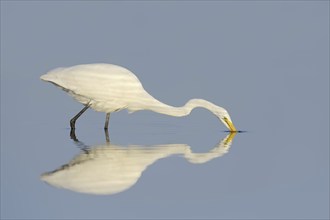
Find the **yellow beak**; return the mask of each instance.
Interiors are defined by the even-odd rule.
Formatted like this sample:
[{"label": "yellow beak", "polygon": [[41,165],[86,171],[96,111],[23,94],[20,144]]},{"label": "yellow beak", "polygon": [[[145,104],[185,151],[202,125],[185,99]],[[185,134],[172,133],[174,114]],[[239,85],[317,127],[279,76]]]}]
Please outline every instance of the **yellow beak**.
[{"label": "yellow beak", "polygon": [[234,125],[233,124],[228,118],[224,117],[224,120],[228,126],[230,131],[233,132],[237,132],[237,131]]}]

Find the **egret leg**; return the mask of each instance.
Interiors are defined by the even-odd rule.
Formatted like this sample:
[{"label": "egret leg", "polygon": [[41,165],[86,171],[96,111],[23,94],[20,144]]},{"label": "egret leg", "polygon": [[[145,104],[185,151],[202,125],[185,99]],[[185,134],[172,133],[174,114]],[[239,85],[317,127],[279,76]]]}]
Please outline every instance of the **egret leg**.
[{"label": "egret leg", "polygon": [[74,127],[73,129],[72,127],[70,131],[70,136],[73,141],[78,142],[79,141],[76,136],[75,131]]},{"label": "egret leg", "polygon": [[106,119],[104,127],[104,130],[108,130],[109,121],[110,117],[110,113],[106,113]]},{"label": "egret leg", "polygon": [[86,105],[81,111],[70,120],[70,123],[71,129],[75,129],[75,123],[78,118],[90,107],[90,105]]}]

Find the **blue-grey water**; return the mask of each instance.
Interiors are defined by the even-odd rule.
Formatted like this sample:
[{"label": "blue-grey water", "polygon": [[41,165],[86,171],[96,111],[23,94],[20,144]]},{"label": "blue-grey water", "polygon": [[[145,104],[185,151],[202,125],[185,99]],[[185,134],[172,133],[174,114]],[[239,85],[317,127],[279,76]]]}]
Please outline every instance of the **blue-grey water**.
[{"label": "blue-grey water", "polygon": [[[1,1],[1,219],[95,219],[152,218],[279,219],[329,219],[329,1],[247,1],[172,2],[55,1],[49,2]],[[113,63],[127,67],[137,75],[148,92],[161,101],[179,107],[192,98],[202,98],[227,108],[237,129],[247,131],[229,137],[225,127],[207,110],[198,108],[187,117],[176,118],[145,111],[128,114],[125,110],[111,115],[109,134],[110,142],[107,142],[103,129],[105,114],[88,110],[77,122],[76,137],[79,142],[70,138],[69,119],[84,107],[53,85],[38,80],[40,76],[53,68],[95,62]]]}]

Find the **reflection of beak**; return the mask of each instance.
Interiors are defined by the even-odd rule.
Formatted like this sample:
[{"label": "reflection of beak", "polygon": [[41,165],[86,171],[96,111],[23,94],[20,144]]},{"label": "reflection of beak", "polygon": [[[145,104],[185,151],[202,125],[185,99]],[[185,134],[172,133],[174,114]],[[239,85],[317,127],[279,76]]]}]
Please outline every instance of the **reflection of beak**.
[{"label": "reflection of beak", "polygon": [[233,124],[228,118],[224,117],[223,119],[227,125],[231,132],[237,132],[237,131],[234,125]]},{"label": "reflection of beak", "polygon": [[232,141],[237,133],[235,132],[230,132],[230,134],[228,134],[224,141],[224,145],[227,146],[225,145],[231,144]]}]

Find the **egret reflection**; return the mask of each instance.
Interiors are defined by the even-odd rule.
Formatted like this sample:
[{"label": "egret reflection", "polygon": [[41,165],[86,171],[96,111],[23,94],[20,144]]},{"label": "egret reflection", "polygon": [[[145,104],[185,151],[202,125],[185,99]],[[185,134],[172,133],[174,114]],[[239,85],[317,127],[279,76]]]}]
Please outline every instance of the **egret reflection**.
[{"label": "egret reflection", "polygon": [[144,170],[159,159],[166,158],[175,155],[180,155],[191,163],[201,164],[223,155],[228,152],[236,133],[229,133],[226,137],[219,142],[213,149],[206,153],[193,153],[190,146],[186,144],[170,144],[146,146],[140,145],[121,146],[107,142],[105,144],[94,146],[86,146],[82,147],[82,151],[70,161],[66,164],[53,171],[42,174],[41,179],[47,183],[58,188],[62,188],[81,193],[104,195],[109,195],[122,192],[133,186],[141,176]]}]

